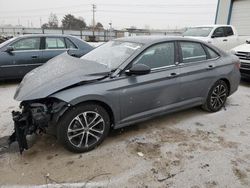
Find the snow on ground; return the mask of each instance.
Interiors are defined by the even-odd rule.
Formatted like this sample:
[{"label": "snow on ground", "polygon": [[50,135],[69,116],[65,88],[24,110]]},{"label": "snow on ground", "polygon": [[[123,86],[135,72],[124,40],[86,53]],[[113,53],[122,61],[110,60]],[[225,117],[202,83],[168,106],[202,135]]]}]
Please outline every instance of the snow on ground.
[{"label": "snow on ground", "polygon": [[[35,185],[39,187],[159,187],[172,187],[205,188],[222,187],[233,188],[250,187],[250,82],[242,82],[237,92],[229,98],[224,110],[216,113],[206,113],[199,108],[195,108],[167,115],[122,129],[113,131],[101,146],[90,152],[83,154],[75,154],[67,151],[50,135],[39,136],[33,139],[31,148],[22,155],[18,153],[16,145],[12,145],[10,149],[0,148],[0,185],[4,187],[14,186],[31,187]],[[18,108],[18,103],[12,99],[17,83],[2,83],[0,87],[0,147],[6,142],[7,136],[11,133],[13,125],[10,114],[12,110]]]}]

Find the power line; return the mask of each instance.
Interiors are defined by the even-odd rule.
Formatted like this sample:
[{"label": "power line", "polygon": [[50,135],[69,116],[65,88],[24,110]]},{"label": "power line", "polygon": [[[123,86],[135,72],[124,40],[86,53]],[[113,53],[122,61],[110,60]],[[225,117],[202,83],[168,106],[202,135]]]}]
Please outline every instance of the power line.
[{"label": "power line", "polygon": [[213,12],[203,12],[205,11],[201,12],[175,12],[177,11],[173,12],[162,12],[156,11],[158,12],[150,11],[122,11],[118,10],[120,11],[112,10],[98,10],[99,12],[103,12],[118,13],[124,13],[139,14],[159,14],[174,15],[196,15],[198,14],[199,16],[203,15],[208,16],[205,14],[215,13]]},{"label": "power line", "polygon": [[[210,6],[214,6],[215,4],[208,3],[200,4],[165,4],[110,4],[106,3],[108,4],[98,4],[98,6],[105,6],[122,7],[126,6],[129,7],[136,7],[134,6],[141,7],[153,7],[158,8],[175,7],[193,7]],[[46,8],[34,9],[16,10],[11,10],[1,11],[1,13],[6,13],[19,12],[36,11],[34,12],[41,11],[45,11],[58,9],[62,9],[66,8],[68,9],[74,7],[88,6],[92,4],[79,4],[77,5],[64,6],[54,7]]]},{"label": "power line", "polygon": [[[67,13],[65,13],[65,11],[62,13],[55,12],[56,15],[63,15],[70,14],[79,13],[83,13],[83,11],[86,13],[90,13],[93,11],[87,10],[82,10],[80,11],[71,11]],[[25,18],[36,17],[40,17],[49,16],[49,14],[38,14],[34,15],[19,15],[19,17]],[[2,16],[4,17],[0,17],[0,19],[11,18],[15,18],[15,20],[17,16]]]},{"label": "power line", "polygon": [[[183,12],[179,12],[173,11],[175,12],[163,11],[132,11],[114,10],[98,10],[99,12],[112,13],[125,14],[129,13],[132,14],[156,14],[173,15],[177,15],[181,16],[186,15],[191,15],[208,16],[205,14],[212,14],[215,12],[203,12],[205,11],[200,12],[192,11],[193,12],[187,11]],[[71,11],[67,13],[57,13],[55,12],[56,15],[64,15],[70,13],[70,14],[77,13],[83,13],[83,11],[86,13],[87,12],[92,12],[93,20],[94,18],[94,13],[96,12],[95,8],[92,8],[92,11],[88,10],[84,10],[78,11]],[[40,15],[42,14],[39,14],[35,15],[19,15],[19,17],[25,18],[25,17],[29,18],[30,17],[35,17],[48,16],[48,14]],[[16,18],[16,16],[2,16],[4,17],[0,17],[1,19],[8,18]]]}]

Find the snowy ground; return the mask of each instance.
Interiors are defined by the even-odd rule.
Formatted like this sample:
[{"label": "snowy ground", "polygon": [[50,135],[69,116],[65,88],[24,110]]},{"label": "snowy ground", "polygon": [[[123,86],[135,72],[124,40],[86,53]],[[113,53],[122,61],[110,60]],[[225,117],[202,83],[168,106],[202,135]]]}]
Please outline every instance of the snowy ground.
[{"label": "snowy ground", "polygon": [[[250,82],[242,82],[237,92],[229,98],[225,108],[217,113],[208,113],[196,108],[164,116],[120,130],[112,131],[109,136],[99,148],[84,154],[72,154],[59,145],[53,136],[47,135],[35,138],[33,147],[21,156],[14,144],[10,149],[0,148],[0,185],[5,186],[16,185],[27,187],[26,185],[44,187],[151,187],[206,188],[220,187],[235,188],[250,187]],[[10,115],[11,111],[19,106],[12,98],[16,87],[16,82],[0,83],[0,147],[5,145],[7,137],[11,132],[13,124]]]}]

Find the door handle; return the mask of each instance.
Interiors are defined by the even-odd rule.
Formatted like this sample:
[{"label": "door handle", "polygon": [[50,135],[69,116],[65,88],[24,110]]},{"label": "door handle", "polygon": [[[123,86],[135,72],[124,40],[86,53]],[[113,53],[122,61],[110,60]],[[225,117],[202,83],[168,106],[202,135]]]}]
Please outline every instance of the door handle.
[{"label": "door handle", "polygon": [[229,41],[227,39],[223,39],[224,42]]},{"label": "door handle", "polygon": [[167,76],[171,78],[179,76],[179,73],[172,72],[174,73],[170,73],[170,74],[171,75]]},{"label": "door handle", "polygon": [[207,70],[210,70],[215,68],[214,65],[208,65]]},{"label": "door handle", "polygon": [[36,55],[31,56],[32,59],[35,59],[39,57]]}]

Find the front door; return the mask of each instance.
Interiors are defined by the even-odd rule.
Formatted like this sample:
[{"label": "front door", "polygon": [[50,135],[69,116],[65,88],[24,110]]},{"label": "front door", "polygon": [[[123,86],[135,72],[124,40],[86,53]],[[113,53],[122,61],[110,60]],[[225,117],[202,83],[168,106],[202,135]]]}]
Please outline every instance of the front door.
[{"label": "front door", "polygon": [[1,77],[6,78],[20,78],[24,76],[27,73],[38,66],[41,65],[41,57],[42,55],[40,49],[40,37],[30,37],[28,38],[24,38],[17,41],[11,44],[10,44],[13,48],[14,50],[10,52],[1,52],[1,61],[0,73]]},{"label": "front door", "polygon": [[175,42],[166,42],[152,46],[147,49],[134,60],[132,64],[145,64],[151,68],[151,73],[144,75],[130,75],[132,76],[124,75],[125,81],[122,83],[125,83],[120,92],[121,94],[120,100],[121,108],[121,115],[122,123],[135,120],[139,118],[144,118],[149,117],[152,115],[158,114],[179,101],[179,90],[180,88],[178,75],[179,71],[175,64],[176,60],[175,53]]},{"label": "front door", "polygon": [[219,27],[216,29],[215,30],[212,36],[214,37],[213,40],[212,44],[221,49],[226,51],[227,50],[231,49],[230,48],[228,45],[229,43],[228,38],[225,34],[225,32],[224,27]]}]

